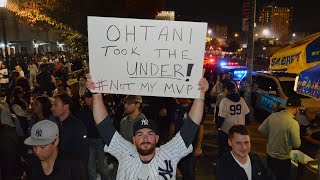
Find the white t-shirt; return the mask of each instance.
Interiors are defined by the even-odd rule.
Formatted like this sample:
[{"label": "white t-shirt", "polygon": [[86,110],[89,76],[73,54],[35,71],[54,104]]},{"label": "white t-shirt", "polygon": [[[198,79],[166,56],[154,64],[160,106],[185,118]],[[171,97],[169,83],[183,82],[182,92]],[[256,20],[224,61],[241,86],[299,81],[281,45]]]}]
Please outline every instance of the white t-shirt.
[{"label": "white t-shirt", "polygon": [[34,64],[29,64],[28,68],[30,75],[36,75],[38,73],[38,69],[36,65]]},{"label": "white t-shirt", "polygon": [[21,77],[25,77],[24,71],[21,69],[19,72],[19,73]]},{"label": "white t-shirt", "polygon": [[4,78],[5,75],[8,75],[8,70],[6,69],[1,69],[0,72],[0,84],[4,84],[9,83],[9,78]]},{"label": "white t-shirt", "polygon": [[138,180],[150,180],[150,175],[148,169],[148,164],[143,164],[139,174],[138,176]]},{"label": "white t-shirt", "polygon": [[225,119],[221,127],[221,130],[228,134],[229,129],[234,125],[240,125],[238,124],[245,125],[245,115],[249,113],[250,111],[246,103],[242,97],[241,97],[239,101],[237,102],[231,101],[230,99],[226,98],[224,98],[221,102],[219,107],[219,111],[218,116],[225,118]]},{"label": "white t-shirt", "polygon": [[248,180],[252,180],[252,169],[251,160],[249,154],[248,157],[247,162],[244,164],[240,163],[234,156],[231,150],[231,154],[236,162],[240,165],[239,166],[243,168],[247,175],[248,179]]}]

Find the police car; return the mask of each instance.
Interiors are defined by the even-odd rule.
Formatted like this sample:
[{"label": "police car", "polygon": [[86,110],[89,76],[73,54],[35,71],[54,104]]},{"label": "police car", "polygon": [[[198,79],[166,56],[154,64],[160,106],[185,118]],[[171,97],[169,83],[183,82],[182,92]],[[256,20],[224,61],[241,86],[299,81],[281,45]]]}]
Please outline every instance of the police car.
[{"label": "police car", "polygon": [[285,108],[286,102],[288,98],[293,95],[300,96],[302,103],[301,111],[296,115],[297,120],[298,120],[300,125],[309,125],[309,121],[312,119],[308,119],[305,113],[306,109],[320,109],[320,103],[316,100],[309,97],[298,94],[294,91],[294,86],[296,74],[285,73],[279,72],[260,72],[254,74],[253,81],[253,91],[254,95],[253,100],[255,101],[253,105],[255,109],[255,114],[258,120],[262,120],[272,113],[277,112]]},{"label": "police car", "polygon": [[245,66],[240,66],[238,62],[221,62],[220,64],[222,72],[228,72],[233,76],[233,80],[236,80],[234,81],[239,82],[242,78],[246,76],[247,72],[247,67]]}]

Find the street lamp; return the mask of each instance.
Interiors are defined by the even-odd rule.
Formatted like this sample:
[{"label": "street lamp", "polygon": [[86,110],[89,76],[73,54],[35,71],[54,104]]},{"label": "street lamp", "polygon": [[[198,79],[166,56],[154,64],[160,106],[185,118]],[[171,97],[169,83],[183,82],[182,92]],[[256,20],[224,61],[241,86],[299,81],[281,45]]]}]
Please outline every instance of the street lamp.
[{"label": "street lamp", "polygon": [[6,33],[6,26],[5,22],[6,18],[6,10],[7,0],[0,0],[0,4],[1,18],[2,28],[3,34],[4,48],[5,52],[5,56],[9,63],[8,47],[7,49],[7,47],[8,45]]},{"label": "street lamp", "polygon": [[292,36],[292,41],[293,43],[296,39],[296,33],[293,33]]},{"label": "street lamp", "polygon": [[266,39],[266,35],[267,37],[270,33],[268,29],[264,29],[262,33]]},{"label": "street lamp", "polygon": [[209,28],[207,32],[210,37],[212,33],[212,32],[211,28],[210,30]]},{"label": "street lamp", "polygon": [[0,0],[0,7],[6,7],[7,1],[8,0]]}]

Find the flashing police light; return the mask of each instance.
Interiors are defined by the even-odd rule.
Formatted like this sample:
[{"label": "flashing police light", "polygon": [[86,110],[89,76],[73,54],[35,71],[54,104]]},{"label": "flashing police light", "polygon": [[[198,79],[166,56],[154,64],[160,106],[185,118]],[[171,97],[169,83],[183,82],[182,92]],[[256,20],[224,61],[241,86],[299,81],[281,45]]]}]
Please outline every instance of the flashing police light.
[{"label": "flashing police light", "polygon": [[236,70],[235,72],[234,70],[234,75],[240,78],[246,75],[247,74],[247,70]]},{"label": "flashing police light", "polygon": [[228,64],[226,62],[222,62],[221,61],[220,66],[226,66]]}]

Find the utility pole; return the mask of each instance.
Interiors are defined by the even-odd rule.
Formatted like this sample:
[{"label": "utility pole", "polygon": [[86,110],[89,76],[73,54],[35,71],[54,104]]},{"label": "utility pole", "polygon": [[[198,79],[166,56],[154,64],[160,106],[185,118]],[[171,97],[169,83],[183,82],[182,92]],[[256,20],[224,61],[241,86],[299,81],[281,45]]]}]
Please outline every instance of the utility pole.
[{"label": "utility pole", "polygon": [[[253,62],[254,52],[254,30],[256,11],[256,0],[250,0],[250,15],[249,22],[248,41],[248,52],[247,71],[247,78],[246,76],[247,81],[246,86],[245,99],[248,106],[251,107],[251,97],[252,79]],[[250,119],[251,121],[252,123],[252,119]],[[252,117],[251,115],[250,117]]]},{"label": "utility pole", "polygon": [[6,21],[5,23],[7,16],[6,10],[7,11],[5,7],[0,7],[0,11],[1,23],[3,34],[4,49],[6,62],[5,62],[8,69],[9,69],[9,61],[8,46],[7,48],[8,44],[7,40],[6,27]]}]

